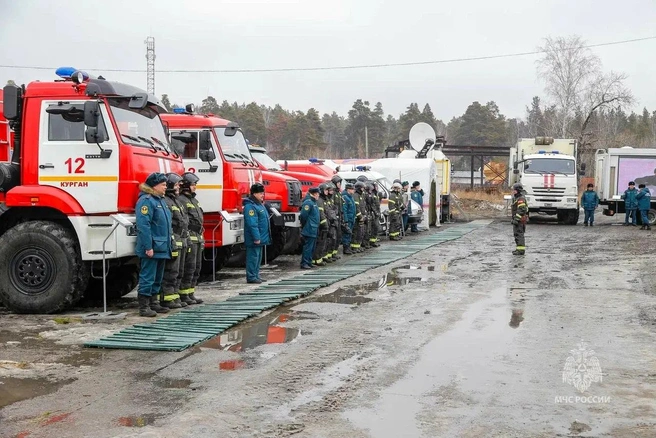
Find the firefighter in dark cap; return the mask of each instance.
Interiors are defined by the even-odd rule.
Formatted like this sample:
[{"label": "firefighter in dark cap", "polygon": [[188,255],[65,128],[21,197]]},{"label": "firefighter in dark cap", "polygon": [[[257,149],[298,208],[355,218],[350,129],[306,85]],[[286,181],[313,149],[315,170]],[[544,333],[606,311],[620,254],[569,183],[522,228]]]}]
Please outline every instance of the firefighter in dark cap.
[{"label": "firefighter in dark cap", "polygon": [[171,215],[164,200],[166,190],[167,176],[157,172],[149,175],[144,184],[140,184],[140,193],[135,207],[137,235],[136,254],[140,259],[140,266],[138,290],[139,316],[153,317],[158,313],[150,307],[151,301],[156,308],[156,301],[161,287],[166,261],[171,258],[172,247],[171,243],[172,239]]}]

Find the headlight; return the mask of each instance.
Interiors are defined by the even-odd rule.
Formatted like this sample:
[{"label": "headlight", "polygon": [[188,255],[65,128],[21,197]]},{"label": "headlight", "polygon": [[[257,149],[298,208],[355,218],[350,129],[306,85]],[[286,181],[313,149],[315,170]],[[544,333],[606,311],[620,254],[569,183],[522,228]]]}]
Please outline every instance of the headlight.
[{"label": "headlight", "polygon": [[274,202],[267,202],[269,206],[274,208],[278,210],[279,212],[281,209],[281,203],[280,201],[276,201]]},{"label": "headlight", "polygon": [[230,222],[230,230],[238,230],[243,228],[243,219],[237,219],[237,220]]},{"label": "headlight", "polygon": [[577,198],[567,198],[567,202],[571,203],[575,203],[577,202]]}]

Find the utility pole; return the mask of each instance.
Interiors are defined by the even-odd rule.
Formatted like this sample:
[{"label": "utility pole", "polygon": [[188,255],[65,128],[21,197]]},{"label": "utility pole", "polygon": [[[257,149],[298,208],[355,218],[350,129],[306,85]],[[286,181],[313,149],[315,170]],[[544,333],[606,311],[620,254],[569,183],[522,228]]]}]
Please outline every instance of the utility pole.
[{"label": "utility pole", "polygon": [[365,158],[368,158],[369,153],[367,152],[369,151],[368,146],[368,129],[365,121]]},{"label": "utility pole", "polygon": [[154,37],[148,36],[144,43],[147,45],[146,55],[147,63],[147,93],[154,95],[155,93],[155,41]]}]

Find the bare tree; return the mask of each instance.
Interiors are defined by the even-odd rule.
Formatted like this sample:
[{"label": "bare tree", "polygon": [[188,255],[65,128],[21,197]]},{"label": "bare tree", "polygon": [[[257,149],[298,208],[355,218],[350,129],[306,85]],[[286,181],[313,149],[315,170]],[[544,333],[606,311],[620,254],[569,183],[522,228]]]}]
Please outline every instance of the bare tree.
[{"label": "bare tree", "polygon": [[597,139],[597,133],[593,132],[591,122],[595,114],[607,109],[628,107],[633,103],[634,99],[630,91],[624,84],[626,74],[612,72],[603,74],[600,58],[590,50],[579,36],[568,37],[546,38],[543,46],[538,48],[545,53],[538,62],[538,76],[545,81],[545,90],[553,102],[557,122],[555,135],[562,137],[572,136],[578,139],[580,146],[579,153],[591,148]]}]

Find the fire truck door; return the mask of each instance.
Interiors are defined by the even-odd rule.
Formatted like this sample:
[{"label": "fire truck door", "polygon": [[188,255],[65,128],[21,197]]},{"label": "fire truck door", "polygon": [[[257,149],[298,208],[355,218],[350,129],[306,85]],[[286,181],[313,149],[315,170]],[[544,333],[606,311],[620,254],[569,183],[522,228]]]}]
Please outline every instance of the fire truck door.
[{"label": "fire truck door", "polygon": [[[87,143],[85,139],[85,128],[83,117],[84,101],[61,102],[57,101],[44,101],[41,110],[40,136],[38,160],[38,184],[52,186],[68,193],[78,201],[86,213],[94,213],[113,212],[117,210],[118,198],[119,164],[119,149],[117,139],[110,123],[108,130],[106,121],[111,120],[104,105],[100,105],[100,117],[98,123],[99,134],[106,140],[99,144]],[[61,106],[66,105],[71,109],[67,112],[47,113],[46,109]],[[100,158],[100,148],[113,151],[109,158]]]},{"label": "fire truck door", "polygon": [[[197,185],[197,193],[198,199],[204,211],[209,212],[217,212],[223,210],[222,203],[224,185],[223,164],[221,160],[221,156],[214,137],[209,130],[201,131],[193,131],[189,130],[177,131],[171,131],[172,140],[176,138],[176,136],[186,134],[190,136],[185,145],[183,156],[184,165],[187,171],[195,173],[199,178]],[[200,153],[205,150],[212,150],[216,158],[210,163],[206,162],[200,159]],[[214,166],[213,171],[210,171],[210,165]]]}]

